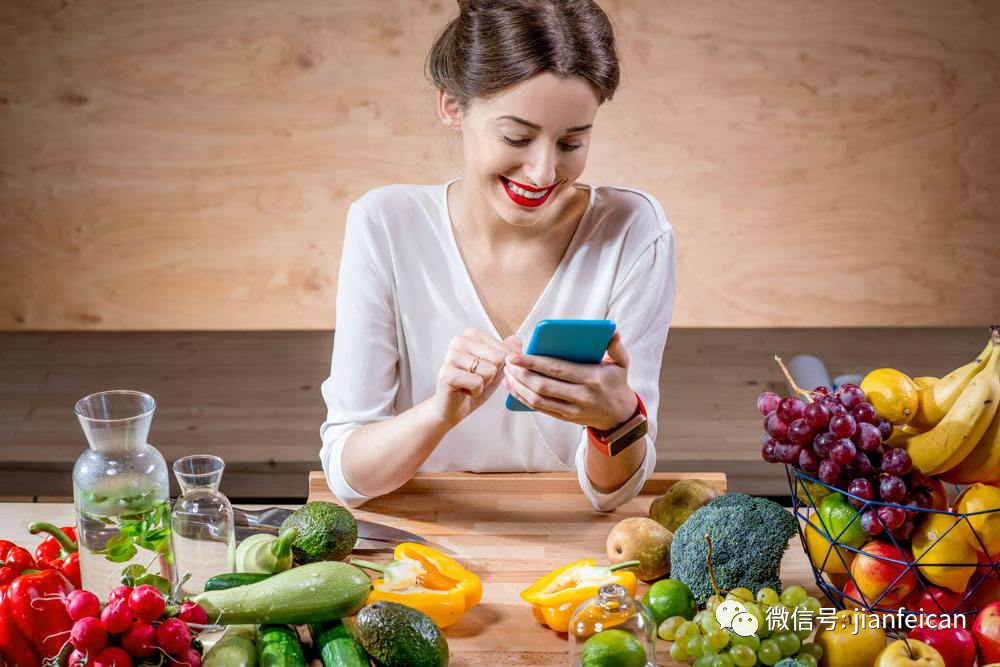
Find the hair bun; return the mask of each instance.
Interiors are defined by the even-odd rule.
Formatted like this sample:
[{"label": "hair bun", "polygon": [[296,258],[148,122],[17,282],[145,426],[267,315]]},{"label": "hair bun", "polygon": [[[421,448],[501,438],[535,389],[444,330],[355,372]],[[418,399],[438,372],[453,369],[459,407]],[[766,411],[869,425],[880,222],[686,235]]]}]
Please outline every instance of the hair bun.
[{"label": "hair bun", "polygon": [[459,9],[461,13],[462,12],[470,11],[474,8],[475,0],[458,0]]}]

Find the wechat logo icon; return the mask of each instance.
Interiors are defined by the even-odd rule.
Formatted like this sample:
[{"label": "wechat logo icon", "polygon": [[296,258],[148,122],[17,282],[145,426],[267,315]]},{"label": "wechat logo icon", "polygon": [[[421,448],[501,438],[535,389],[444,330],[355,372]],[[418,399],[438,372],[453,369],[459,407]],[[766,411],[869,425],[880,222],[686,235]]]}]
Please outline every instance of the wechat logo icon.
[{"label": "wechat logo icon", "polygon": [[745,608],[740,602],[733,600],[726,600],[717,607],[715,612],[716,618],[722,628],[731,628],[736,634],[744,637],[748,637],[754,635],[758,629],[758,622],[755,616],[747,612]]}]

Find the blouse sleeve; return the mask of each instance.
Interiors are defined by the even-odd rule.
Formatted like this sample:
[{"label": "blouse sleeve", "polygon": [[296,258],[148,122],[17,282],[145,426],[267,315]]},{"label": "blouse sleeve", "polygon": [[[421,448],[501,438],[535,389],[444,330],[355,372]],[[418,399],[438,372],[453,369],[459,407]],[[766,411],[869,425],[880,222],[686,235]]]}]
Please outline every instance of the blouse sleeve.
[{"label": "blouse sleeve", "polygon": [[610,511],[634,498],[655,466],[660,370],[674,303],[676,276],[676,247],[674,235],[668,227],[638,258],[613,294],[607,317],[615,322],[629,356],[628,380],[631,387],[641,398],[647,410],[648,433],[644,438],[646,445],[644,460],[634,474],[618,489],[610,493],[602,493],[593,487],[586,473],[585,456],[590,443],[585,428],[576,455],[576,467],[581,488],[594,507],[601,511]]},{"label": "blouse sleeve", "polygon": [[375,229],[362,203],[356,201],[349,210],[345,231],[336,302],[336,324],[330,376],[322,383],[322,394],[328,410],[327,417],[320,430],[322,445],[320,456],[326,480],[336,496],[350,507],[355,507],[370,499],[352,487],[345,477],[342,466],[342,453],[347,439],[358,427],[394,416],[394,403],[399,385],[397,336],[393,285],[380,252]]}]

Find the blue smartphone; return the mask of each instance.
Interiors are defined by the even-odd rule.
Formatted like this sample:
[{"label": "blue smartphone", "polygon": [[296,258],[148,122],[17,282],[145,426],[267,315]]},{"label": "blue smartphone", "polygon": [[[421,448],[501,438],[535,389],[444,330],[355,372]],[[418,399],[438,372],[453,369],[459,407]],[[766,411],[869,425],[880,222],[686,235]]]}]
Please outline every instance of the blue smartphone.
[{"label": "blue smartphone", "polygon": [[[558,319],[539,321],[524,353],[531,355],[547,356],[578,363],[598,363],[602,360],[616,329],[615,323],[609,320]],[[532,407],[527,406],[509,394],[506,401],[506,408],[513,411],[534,411]]]}]

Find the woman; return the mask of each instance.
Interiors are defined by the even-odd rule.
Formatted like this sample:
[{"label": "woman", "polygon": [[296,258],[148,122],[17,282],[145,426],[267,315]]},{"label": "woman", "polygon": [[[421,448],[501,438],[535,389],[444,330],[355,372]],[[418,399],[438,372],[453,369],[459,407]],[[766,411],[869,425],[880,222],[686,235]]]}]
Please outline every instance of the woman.
[{"label": "woman", "polygon": [[[658,202],[646,193],[620,187],[593,187],[576,182],[585,168],[591,130],[599,106],[614,94],[620,76],[612,28],[605,14],[592,0],[463,0],[459,15],[436,40],[427,62],[443,124],[461,138],[465,160],[461,177],[440,186],[396,185],[372,190],[351,206],[346,227],[337,301],[337,323],[331,375],[321,389],[328,408],[321,458],[328,483],[339,499],[352,506],[396,489],[419,471],[577,471],[582,491],[597,510],[610,510],[635,496],[654,467],[659,371],[674,300],[676,252],[673,233]],[[618,326],[602,363],[590,366],[521,353],[537,322],[544,319],[612,319]],[[507,392],[537,412],[511,412],[504,407]]]}]

